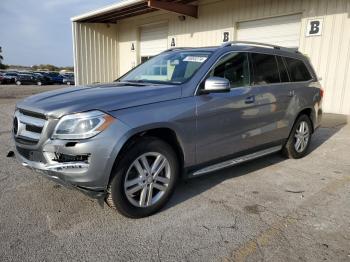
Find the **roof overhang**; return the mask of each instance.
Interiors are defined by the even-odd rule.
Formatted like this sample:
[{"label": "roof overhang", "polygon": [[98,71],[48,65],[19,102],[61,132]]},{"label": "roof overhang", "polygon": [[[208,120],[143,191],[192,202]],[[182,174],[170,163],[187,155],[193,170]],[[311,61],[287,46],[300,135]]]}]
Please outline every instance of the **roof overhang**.
[{"label": "roof overhang", "polygon": [[115,23],[119,20],[152,12],[158,10],[164,10],[182,15],[198,18],[198,6],[188,4],[195,1],[193,0],[126,0],[121,2],[111,5],[70,18],[72,22],[99,23]]}]

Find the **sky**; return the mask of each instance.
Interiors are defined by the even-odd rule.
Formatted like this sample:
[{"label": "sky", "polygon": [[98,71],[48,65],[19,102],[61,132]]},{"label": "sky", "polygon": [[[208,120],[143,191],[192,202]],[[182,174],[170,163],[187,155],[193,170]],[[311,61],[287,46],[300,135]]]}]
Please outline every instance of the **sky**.
[{"label": "sky", "polygon": [[31,66],[37,64],[52,64],[58,66],[73,66],[72,35],[70,18],[77,15],[117,2],[119,0],[0,0],[0,45],[2,48],[3,63],[6,64]]}]

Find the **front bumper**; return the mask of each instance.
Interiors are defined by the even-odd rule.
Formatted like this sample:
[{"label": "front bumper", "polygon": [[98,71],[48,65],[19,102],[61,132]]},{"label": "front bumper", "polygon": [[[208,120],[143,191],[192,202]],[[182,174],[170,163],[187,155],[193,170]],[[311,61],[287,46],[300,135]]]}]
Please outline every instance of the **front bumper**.
[{"label": "front bumper", "polygon": [[16,158],[24,166],[38,172],[47,178],[67,187],[74,187],[93,197],[99,197],[104,196],[108,185],[111,172],[116,158],[122,146],[126,140],[129,129],[126,125],[117,120],[106,130],[92,138],[84,140],[67,140],[47,139],[34,146],[29,145],[25,145],[15,141]]}]

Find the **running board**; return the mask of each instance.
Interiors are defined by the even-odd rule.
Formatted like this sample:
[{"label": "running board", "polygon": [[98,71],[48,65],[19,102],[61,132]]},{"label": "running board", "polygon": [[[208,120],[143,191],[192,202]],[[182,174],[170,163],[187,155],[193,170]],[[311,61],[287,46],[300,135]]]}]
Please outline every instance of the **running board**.
[{"label": "running board", "polygon": [[215,171],[225,168],[229,167],[248,161],[279,151],[283,148],[280,144],[279,146],[276,146],[249,154],[229,160],[216,164],[212,165],[196,171],[189,176],[193,177],[201,175]]}]

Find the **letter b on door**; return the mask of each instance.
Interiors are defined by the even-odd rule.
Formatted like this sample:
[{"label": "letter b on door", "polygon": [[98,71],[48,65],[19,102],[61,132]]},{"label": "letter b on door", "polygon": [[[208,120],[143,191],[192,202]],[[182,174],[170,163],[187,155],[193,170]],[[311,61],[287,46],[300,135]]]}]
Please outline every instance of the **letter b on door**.
[{"label": "letter b on door", "polygon": [[308,22],[306,36],[320,36],[322,33],[323,19],[312,19],[314,20],[309,20]]}]

